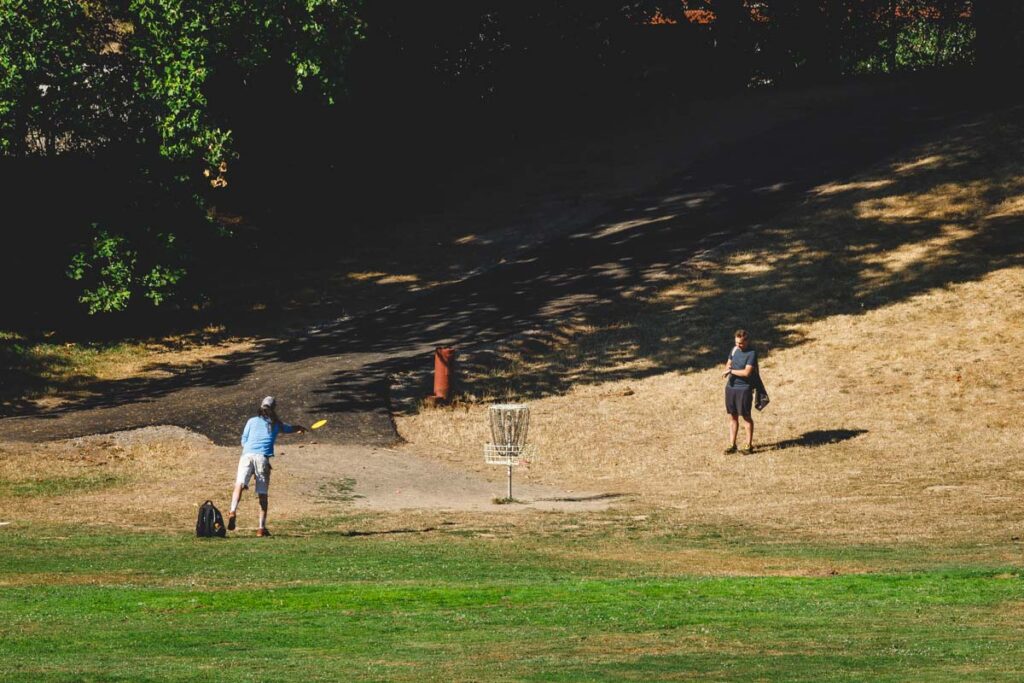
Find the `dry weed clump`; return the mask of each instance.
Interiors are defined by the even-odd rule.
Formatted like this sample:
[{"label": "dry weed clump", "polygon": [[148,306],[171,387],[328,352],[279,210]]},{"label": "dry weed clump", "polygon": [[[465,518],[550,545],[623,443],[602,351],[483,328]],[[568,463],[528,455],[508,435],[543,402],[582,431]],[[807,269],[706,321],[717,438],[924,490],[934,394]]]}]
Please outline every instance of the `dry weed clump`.
[{"label": "dry weed clump", "polygon": [[[943,139],[847,182],[823,186],[799,209],[744,239],[742,252],[725,247],[681,267],[666,268],[666,283],[616,322],[576,323],[579,334],[562,336],[562,344],[510,360],[505,394],[533,401],[531,434],[541,456],[520,474],[543,484],[637,493],[654,503],[678,507],[692,520],[728,519],[794,534],[852,540],[943,540],[1018,536],[1024,519],[1024,466],[1017,455],[1023,433],[1014,418],[1024,400],[1024,389],[1013,377],[1013,350],[1024,328],[1024,131],[1011,113],[950,131]],[[720,372],[737,322],[754,331],[773,404],[758,418],[753,457],[724,456],[725,420]],[[397,418],[401,433],[419,449],[464,466],[476,467],[487,435],[483,404],[466,410],[434,410]],[[743,292],[743,302],[723,317],[722,308],[739,299],[731,292]]]},{"label": "dry weed clump", "polygon": [[183,430],[157,429],[39,444],[0,444],[0,481],[18,493],[0,502],[0,517],[22,521],[42,520],[55,523],[82,523],[115,521],[128,515],[124,522],[157,527],[164,521],[176,516],[181,519],[210,487],[210,477],[203,475],[203,461],[209,458],[210,445],[206,440]]}]

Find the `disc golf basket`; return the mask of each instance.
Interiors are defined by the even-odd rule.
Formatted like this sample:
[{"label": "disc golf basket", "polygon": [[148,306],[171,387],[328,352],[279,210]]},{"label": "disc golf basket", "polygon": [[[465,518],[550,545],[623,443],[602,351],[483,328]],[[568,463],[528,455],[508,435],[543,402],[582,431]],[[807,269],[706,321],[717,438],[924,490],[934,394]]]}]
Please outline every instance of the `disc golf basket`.
[{"label": "disc golf basket", "polygon": [[484,446],[485,463],[508,466],[508,500],[512,501],[512,468],[519,465],[521,458],[533,456],[533,448],[527,441],[530,416],[530,408],[521,404],[494,404],[488,408],[488,419],[492,441]]}]

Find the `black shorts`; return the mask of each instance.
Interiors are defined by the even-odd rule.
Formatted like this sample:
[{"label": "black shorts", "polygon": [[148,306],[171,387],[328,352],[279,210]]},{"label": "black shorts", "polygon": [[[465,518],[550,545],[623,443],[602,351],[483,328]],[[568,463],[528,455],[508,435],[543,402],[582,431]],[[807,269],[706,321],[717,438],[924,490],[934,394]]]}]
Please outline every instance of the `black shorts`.
[{"label": "black shorts", "polygon": [[742,416],[750,419],[753,400],[753,391],[751,387],[742,388],[726,387],[725,392],[725,401],[727,413],[733,416]]}]

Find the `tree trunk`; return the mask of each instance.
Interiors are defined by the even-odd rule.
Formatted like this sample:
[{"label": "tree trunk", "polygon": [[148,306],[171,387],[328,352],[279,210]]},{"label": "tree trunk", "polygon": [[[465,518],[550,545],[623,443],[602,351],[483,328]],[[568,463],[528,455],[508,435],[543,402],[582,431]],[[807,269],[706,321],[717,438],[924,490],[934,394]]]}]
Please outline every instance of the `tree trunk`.
[{"label": "tree trunk", "polygon": [[895,73],[897,68],[897,57],[899,30],[898,18],[897,14],[898,8],[898,0],[890,0],[888,9],[889,19],[889,31],[887,63],[887,71],[891,74]]},{"label": "tree trunk", "polygon": [[955,8],[952,6],[956,3],[946,0],[937,4],[939,15],[937,19],[937,31],[935,53],[933,61],[933,66],[937,68],[942,65],[942,59],[949,30],[950,25],[954,18]]}]

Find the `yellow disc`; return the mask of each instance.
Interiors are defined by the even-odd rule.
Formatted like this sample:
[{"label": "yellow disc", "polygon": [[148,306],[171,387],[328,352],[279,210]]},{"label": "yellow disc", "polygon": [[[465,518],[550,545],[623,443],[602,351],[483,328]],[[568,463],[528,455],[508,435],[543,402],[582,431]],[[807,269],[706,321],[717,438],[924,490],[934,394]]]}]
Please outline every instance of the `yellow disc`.
[{"label": "yellow disc", "polygon": [[312,424],[311,429],[318,429],[322,427],[327,423],[327,419],[322,419]]}]

